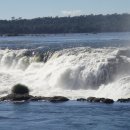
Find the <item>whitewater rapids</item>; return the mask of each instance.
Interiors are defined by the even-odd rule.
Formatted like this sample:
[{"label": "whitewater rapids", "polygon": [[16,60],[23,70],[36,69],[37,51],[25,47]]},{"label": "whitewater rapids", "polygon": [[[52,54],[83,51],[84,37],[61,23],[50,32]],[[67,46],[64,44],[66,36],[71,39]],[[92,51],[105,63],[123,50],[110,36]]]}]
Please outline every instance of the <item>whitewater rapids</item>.
[{"label": "whitewater rapids", "polygon": [[0,50],[0,96],[6,95],[10,93],[12,86],[18,83],[24,84],[28,86],[30,90],[30,94],[37,96],[54,96],[58,95],[65,96],[71,99],[81,98],[86,98],[90,96],[110,98],[116,100],[120,98],[130,98],[130,48],[98,48],[80,47],[76,47],[78,48],[65,49],[58,51],[53,52],[51,51],[37,53],[36,51],[32,50],[10,50],[6,49],[4,50]]}]

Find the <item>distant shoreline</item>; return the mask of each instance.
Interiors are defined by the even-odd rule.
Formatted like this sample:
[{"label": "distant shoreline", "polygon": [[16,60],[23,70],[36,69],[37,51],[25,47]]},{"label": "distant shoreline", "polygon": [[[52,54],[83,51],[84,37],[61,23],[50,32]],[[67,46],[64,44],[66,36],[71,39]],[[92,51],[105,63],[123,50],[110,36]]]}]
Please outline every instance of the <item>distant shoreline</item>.
[{"label": "distant shoreline", "polygon": [[20,19],[4,20],[0,20],[0,35],[3,36],[15,36],[31,34],[39,34],[58,34],[77,33],[92,33],[97,34],[95,33],[112,32],[130,32],[130,14],[119,14],[103,15],[99,14],[101,15],[86,15],[70,17],[71,16],[65,17],[47,17],[31,19]]}]

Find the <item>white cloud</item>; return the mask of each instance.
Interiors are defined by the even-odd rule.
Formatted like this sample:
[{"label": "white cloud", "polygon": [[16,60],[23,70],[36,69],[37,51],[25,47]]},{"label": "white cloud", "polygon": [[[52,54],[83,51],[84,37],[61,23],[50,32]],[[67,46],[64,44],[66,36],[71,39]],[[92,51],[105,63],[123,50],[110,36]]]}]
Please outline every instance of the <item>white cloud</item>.
[{"label": "white cloud", "polygon": [[76,16],[81,15],[82,11],[80,10],[63,10],[62,13],[64,16]]}]

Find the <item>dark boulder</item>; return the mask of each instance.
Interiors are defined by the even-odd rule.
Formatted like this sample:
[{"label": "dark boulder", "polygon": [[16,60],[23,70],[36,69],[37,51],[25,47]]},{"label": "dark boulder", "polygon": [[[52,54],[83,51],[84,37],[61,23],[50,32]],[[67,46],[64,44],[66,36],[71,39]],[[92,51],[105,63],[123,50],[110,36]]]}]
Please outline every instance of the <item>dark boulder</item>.
[{"label": "dark boulder", "polygon": [[60,102],[64,102],[70,100],[68,98],[61,96],[47,97],[38,96],[34,96],[30,98],[30,101],[42,101],[42,100],[51,102],[55,103]]},{"label": "dark boulder", "polygon": [[14,101],[24,101],[22,100],[27,101],[28,100],[33,96],[29,95],[29,90],[27,86],[20,84],[16,84],[18,85],[15,85],[12,87],[11,94],[10,94],[6,96],[1,98],[0,100],[3,101],[7,100]]},{"label": "dark boulder", "polygon": [[27,101],[28,100],[33,96],[24,94],[23,95],[19,94],[10,94],[4,97],[0,98],[1,101],[7,101],[5,100],[14,101],[20,101],[24,100]]},{"label": "dark boulder", "polygon": [[83,98],[78,98],[77,101],[87,101],[87,99]]},{"label": "dark boulder", "polygon": [[48,101],[55,103],[61,102],[65,102],[69,100],[68,98],[61,96],[56,96],[48,98]]},{"label": "dark boulder", "polygon": [[130,102],[130,98],[126,98],[128,99],[118,99],[117,102]]},{"label": "dark boulder", "polygon": [[110,104],[114,103],[114,100],[112,99],[105,98],[107,99],[103,98],[101,100],[102,103]]},{"label": "dark boulder", "polygon": [[95,97],[88,97],[87,100],[89,102],[93,102],[95,99]]},{"label": "dark boulder", "polygon": [[115,102],[111,99],[103,98],[90,97],[89,97],[87,99],[88,102],[101,103],[103,103],[110,104]]},{"label": "dark boulder", "polygon": [[69,100],[68,98],[61,96],[48,97],[36,96],[29,95],[29,90],[27,86],[21,84],[17,84],[13,86],[11,92],[12,93],[8,95],[0,98],[0,101],[11,101],[15,102],[24,101],[40,101],[42,100],[51,102],[55,103],[60,102],[64,102]]},{"label": "dark boulder", "polygon": [[38,96],[33,96],[28,100],[33,101],[44,101],[42,100],[47,101],[48,101],[50,97],[46,97]]},{"label": "dark boulder", "polygon": [[98,103],[99,102],[100,104],[101,100],[100,98],[95,98],[91,101],[94,102]]},{"label": "dark boulder", "polygon": [[19,101],[17,102],[22,101],[44,101],[42,100],[51,102],[55,103],[68,101],[69,99],[65,97],[61,96],[47,97],[37,96],[33,96],[26,94],[21,95],[23,94],[10,94],[4,97],[2,97],[1,96],[0,101],[11,101],[15,102]]},{"label": "dark boulder", "polygon": [[49,101],[54,103],[59,102],[64,102],[69,100],[68,98],[61,96],[47,97],[37,96],[33,96],[29,95],[29,90],[27,86],[20,84],[18,84],[14,86],[13,87],[11,92],[12,93],[4,97],[0,98],[0,101],[7,101],[5,100],[17,102],[18,101],[38,101],[42,100]]},{"label": "dark boulder", "polygon": [[27,86],[20,84],[16,84],[18,85],[14,85],[12,89],[11,94],[17,95],[15,94],[22,95],[29,95],[29,90]]}]

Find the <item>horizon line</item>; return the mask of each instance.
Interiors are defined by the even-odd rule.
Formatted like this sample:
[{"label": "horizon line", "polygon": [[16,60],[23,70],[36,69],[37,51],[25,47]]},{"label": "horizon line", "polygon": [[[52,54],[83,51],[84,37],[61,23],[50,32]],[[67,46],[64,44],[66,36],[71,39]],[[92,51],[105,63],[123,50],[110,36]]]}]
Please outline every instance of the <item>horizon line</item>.
[{"label": "horizon line", "polygon": [[101,14],[102,13],[96,14],[93,13],[89,14],[82,14],[73,16],[73,15],[59,16],[58,15],[52,16],[47,15],[49,16],[40,16],[32,18],[25,18],[21,16],[18,17],[14,16],[13,16],[8,19],[9,18],[5,19],[0,18],[0,22],[2,20],[8,20],[6,21],[15,20],[31,20],[41,18],[58,18],[71,17],[73,18],[74,17],[89,16],[94,15],[92,16],[104,15],[102,16],[113,15],[130,15],[130,13],[115,13]]}]

